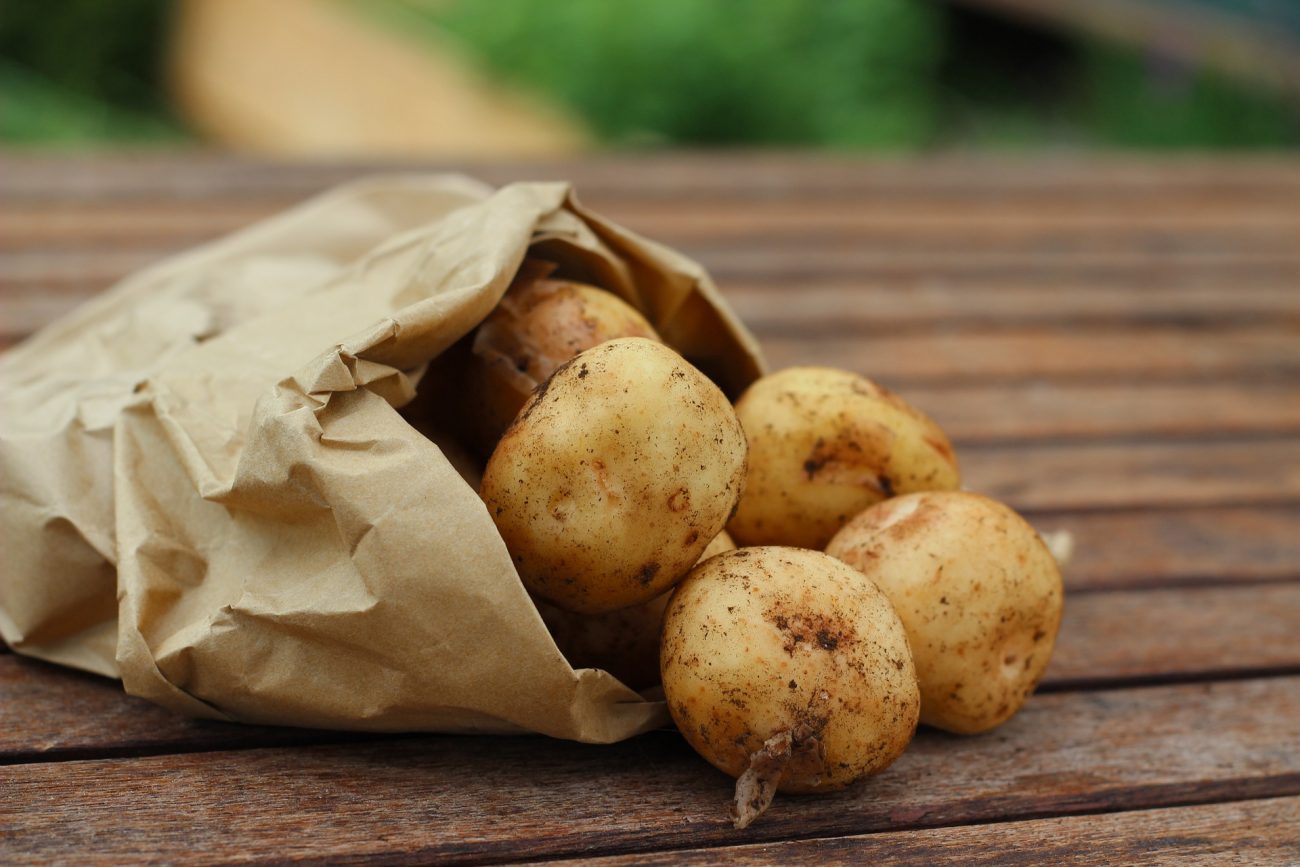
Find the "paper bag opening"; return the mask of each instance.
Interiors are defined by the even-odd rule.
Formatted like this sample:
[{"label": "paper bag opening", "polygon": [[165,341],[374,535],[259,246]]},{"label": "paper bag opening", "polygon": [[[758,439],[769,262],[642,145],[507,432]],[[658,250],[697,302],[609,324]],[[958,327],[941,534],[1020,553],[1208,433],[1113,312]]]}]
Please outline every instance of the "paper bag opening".
[{"label": "paper bag opening", "polygon": [[448,458],[456,443],[420,431],[456,429],[439,394],[456,388],[455,365],[437,363],[494,308],[527,254],[555,261],[565,276],[605,287],[639,308],[668,342],[734,396],[762,371],[758,349],[697,264],[591,214],[563,183],[518,183],[495,192],[460,177],[378,177],[348,185],[248,230],[134,276],[0,359],[0,464],[6,538],[20,540],[0,582],[0,632],[16,651],[122,678],[127,690],[188,714],[249,722],[363,730],[528,731],[600,743],[624,738],[665,722],[662,703],[645,700],[603,671],[571,668],[555,647],[479,497]]}]

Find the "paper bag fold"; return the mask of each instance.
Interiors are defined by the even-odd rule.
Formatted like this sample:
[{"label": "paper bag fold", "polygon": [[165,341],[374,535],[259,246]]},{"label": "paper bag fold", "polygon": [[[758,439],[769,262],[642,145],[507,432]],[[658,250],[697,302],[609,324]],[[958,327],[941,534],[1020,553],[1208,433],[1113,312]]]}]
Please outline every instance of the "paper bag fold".
[{"label": "paper bag fold", "polygon": [[625,738],[666,720],[661,703],[645,700],[603,671],[571,668],[554,646],[478,496],[437,443],[413,427],[410,412],[450,429],[456,367],[437,360],[492,310],[527,254],[557,262],[564,276],[600,284],[641,309],[667,341],[734,395],[762,371],[757,348],[698,265],[584,210],[565,183],[517,184],[495,191],[462,177],[379,177],[350,184],[243,232],[135,275],[0,359],[0,488],[6,551],[0,579],[0,634],[18,652],[121,678],[127,690],[188,714],[248,722],[368,730],[529,731],[599,743]]}]

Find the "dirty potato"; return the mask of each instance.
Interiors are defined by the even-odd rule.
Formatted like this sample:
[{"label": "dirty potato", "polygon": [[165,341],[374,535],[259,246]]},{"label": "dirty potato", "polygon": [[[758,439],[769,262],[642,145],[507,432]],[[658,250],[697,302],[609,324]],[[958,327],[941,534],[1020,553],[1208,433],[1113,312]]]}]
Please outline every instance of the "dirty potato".
[{"label": "dirty potato", "polygon": [[765,809],[775,791],[808,792],[832,790],[884,769],[904,751],[916,728],[919,705],[917,680],[903,627],[885,595],[856,571],[819,552],[779,547],[743,548],[708,559],[695,568],[673,594],[664,619],[660,674],[671,715],[691,746],[716,767],[737,778],[736,821],[741,828]]},{"label": "dirty potato", "polygon": [[[669,590],[647,602],[603,614],[588,615],[568,611],[539,600],[537,607],[560,651],[573,668],[598,668],[607,671],[631,688],[641,690],[659,683],[659,659],[660,637],[664,612],[671,594]],[[736,549],[730,538],[724,531],[714,537],[701,556],[700,562],[719,553]]]},{"label": "dirty potato", "polygon": [[479,327],[473,339],[465,392],[476,402],[469,412],[475,420],[475,439],[482,454],[488,454],[534,389],[561,365],[580,352],[611,339],[636,336],[656,340],[660,339],[654,328],[636,309],[611,292],[581,283],[545,278],[552,266],[528,259],[498,306]]},{"label": "dirty potato", "polygon": [[1056,561],[1037,533],[1009,507],[982,496],[964,492],[927,492],[894,498],[860,513],[835,536],[826,551],[866,574],[887,593],[907,630],[922,691],[921,721],[954,733],[978,733],[1007,721],[1031,694],[1047,666],[1061,620],[1064,587]]},{"label": "dirty potato", "polygon": [[960,482],[956,458],[946,435],[932,420],[886,389],[859,375],[833,368],[796,366],[765,377],[748,388],[735,407],[748,438],[750,453],[746,486],[737,513],[727,527],[739,545],[790,545],[820,550],[848,519],[866,507],[893,495],[922,490],[956,489]]},{"label": "dirty potato", "polygon": [[572,612],[601,613],[645,602],[664,592],[684,576],[725,523],[736,502],[743,482],[746,452],[744,434],[727,399],[717,387],[671,349],[645,338],[625,338],[600,344],[560,367],[529,400],[490,458],[479,490],[514,560],[521,579],[534,594]]}]

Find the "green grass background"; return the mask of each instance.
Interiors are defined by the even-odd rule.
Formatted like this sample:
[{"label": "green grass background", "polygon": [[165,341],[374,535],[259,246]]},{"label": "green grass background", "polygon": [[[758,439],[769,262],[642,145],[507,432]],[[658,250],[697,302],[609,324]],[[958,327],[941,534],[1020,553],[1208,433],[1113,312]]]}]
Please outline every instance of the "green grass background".
[{"label": "green grass background", "polygon": [[[450,33],[489,74],[552,99],[578,115],[610,146],[807,146],[859,150],[1047,147],[1193,149],[1287,148],[1300,144],[1300,108],[1295,97],[1192,66],[1174,65],[1130,47],[1006,26],[994,19],[923,0],[562,0],[338,0],[372,25],[399,28],[409,34]],[[188,135],[167,102],[161,61],[171,5],[165,0],[10,0],[0,5],[0,141],[46,147],[109,143],[172,143]],[[1258,0],[1199,0],[1247,7]]]}]

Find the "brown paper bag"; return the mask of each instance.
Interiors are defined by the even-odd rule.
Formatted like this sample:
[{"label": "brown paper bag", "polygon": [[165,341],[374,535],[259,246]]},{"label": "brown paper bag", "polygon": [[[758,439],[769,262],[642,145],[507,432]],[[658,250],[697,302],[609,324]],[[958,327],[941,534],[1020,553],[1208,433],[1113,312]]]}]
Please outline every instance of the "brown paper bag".
[{"label": "brown paper bag", "polygon": [[121,678],[128,691],[191,715],[250,722],[367,730],[528,731],[597,743],[622,739],[666,721],[661,703],[646,700],[603,671],[570,668],[551,640],[481,502],[434,441],[419,433],[400,411],[420,398],[435,425],[446,408],[427,397],[455,389],[454,367],[432,363],[496,305],[527,252],[560,264],[561,275],[602,285],[641,309],[667,341],[734,395],[761,372],[758,349],[697,265],[582,209],[565,183],[519,183],[496,192],[464,178],[413,176],[366,179],[343,187],[242,232],[139,273],[0,358],[0,491],[5,552],[0,570],[0,635],[17,652]]}]

